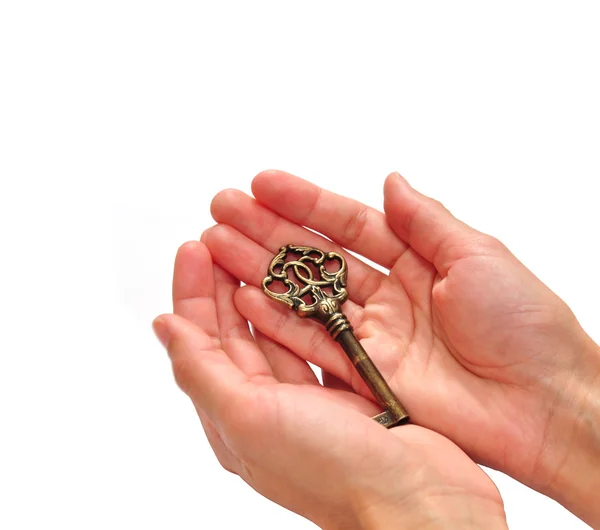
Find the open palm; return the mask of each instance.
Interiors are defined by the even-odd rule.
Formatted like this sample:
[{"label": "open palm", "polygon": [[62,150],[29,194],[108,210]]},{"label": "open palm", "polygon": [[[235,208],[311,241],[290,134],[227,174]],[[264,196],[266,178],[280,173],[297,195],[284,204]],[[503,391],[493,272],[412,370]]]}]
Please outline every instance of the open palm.
[{"label": "open palm", "polygon": [[[535,487],[551,477],[562,457],[549,442],[557,419],[563,406],[556,389],[570,384],[563,374],[575,369],[576,353],[590,341],[566,305],[530,273],[500,242],[461,223],[436,202],[416,192],[397,173],[389,176],[385,186],[385,215],[352,200],[331,193],[283,172],[264,172],[253,181],[254,199],[236,190],[224,190],[213,200],[212,213],[218,224],[202,236],[216,263],[248,285],[237,292],[234,300],[239,312],[267,337],[297,354],[289,359],[298,380],[313,378],[306,360],[322,368],[327,387],[352,391],[367,398],[371,395],[346,357],[319,324],[299,319],[293,312],[268,300],[258,288],[274,253],[287,242],[342,252],[349,263],[348,289],[350,300],[343,306],[359,339],[408,410],[413,422],[445,434],[480,462],[502,470]],[[389,270],[388,275],[344,252],[342,247],[356,252]],[[302,226],[323,234],[327,239]]]},{"label": "open palm", "polygon": [[[504,528],[502,501],[493,483],[456,445],[435,432],[412,425],[388,431],[369,418],[378,411],[373,402],[352,392],[321,386],[308,366],[293,353],[258,331],[253,336],[246,321],[233,304],[240,284],[233,276],[212,263],[209,251],[201,242],[190,242],[180,248],[176,261],[173,287],[174,315],[165,315],[156,320],[156,329],[168,347],[177,381],[193,401],[213,449],[224,467],[240,476],[262,494],[326,528],[356,527],[356,520],[366,523],[410,521],[411,527],[420,527],[436,517],[468,521],[476,510],[483,514],[487,523],[497,522]],[[167,326],[169,338],[164,339]],[[390,511],[381,508],[389,504]]]}]

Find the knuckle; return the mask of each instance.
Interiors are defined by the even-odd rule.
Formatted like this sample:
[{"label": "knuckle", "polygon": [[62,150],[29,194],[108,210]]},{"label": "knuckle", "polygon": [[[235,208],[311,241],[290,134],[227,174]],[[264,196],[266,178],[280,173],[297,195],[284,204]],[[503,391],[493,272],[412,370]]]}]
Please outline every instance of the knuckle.
[{"label": "knuckle", "polygon": [[452,213],[445,203],[438,199],[429,196],[425,196],[426,209],[430,211],[434,211],[440,214],[448,215],[452,215]]},{"label": "knuckle", "polygon": [[488,250],[499,252],[506,252],[508,249],[500,240],[492,236],[486,235],[482,237],[482,245]]},{"label": "knuckle", "polygon": [[306,360],[314,364],[314,362],[317,356],[319,351],[324,344],[328,336],[321,328],[317,328],[313,333],[309,341],[307,351]]},{"label": "knuckle", "polygon": [[359,206],[357,210],[352,214],[344,229],[343,235],[343,239],[346,245],[351,245],[359,239],[364,231],[369,217],[369,209],[365,206]]},{"label": "knuckle", "polygon": [[181,390],[187,394],[190,392],[192,385],[192,372],[190,364],[188,360],[184,359],[172,359],[172,369],[175,381]]},{"label": "knuckle", "polygon": [[419,218],[422,214],[426,206],[427,202],[419,202],[417,206],[411,211],[404,215],[402,225],[403,230],[407,235],[409,242],[413,237],[413,226],[415,219]]},{"label": "knuckle", "polygon": [[302,224],[309,224],[310,220],[313,215],[317,210],[319,206],[322,196],[323,189],[319,188],[310,206],[306,211],[303,216]]},{"label": "knuckle", "polygon": [[439,200],[434,198],[429,198],[429,201],[431,205],[432,206],[439,209],[447,210],[447,209],[443,203]]},{"label": "knuckle", "polygon": [[458,256],[467,255],[494,255],[499,256],[511,253],[508,249],[501,241],[494,237],[486,234],[471,234],[464,238],[463,238],[461,243],[456,245],[456,251]]},{"label": "knuckle", "polygon": [[235,475],[238,475],[237,470],[230,458],[219,453],[215,453],[218,461],[222,468],[227,471]]},{"label": "knuckle", "polygon": [[280,343],[284,344],[284,330],[285,326],[289,319],[288,311],[285,312],[281,312],[279,316],[274,323],[273,326],[271,335],[273,340]]},{"label": "knuckle", "polygon": [[357,300],[363,300],[365,301],[369,299],[371,295],[378,291],[382,283],[386,276],[381,274],[377,271],[373,270],[369,274],[365,275],[365,277],[361,283],[356,289],[356,294]]},{"label": "knuckle", "polygon": [[223,469],[232,474],[237,475],[239,475],[238,474],[235,468],[231,464],[227,463],[222,463],[221,461],[221,467],[222,465]]}]

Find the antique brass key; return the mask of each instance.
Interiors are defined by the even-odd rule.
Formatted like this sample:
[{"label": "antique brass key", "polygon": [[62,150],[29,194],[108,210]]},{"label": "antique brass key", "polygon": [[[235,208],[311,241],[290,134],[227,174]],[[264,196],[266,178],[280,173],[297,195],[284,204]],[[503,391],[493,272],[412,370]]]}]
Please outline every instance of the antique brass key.
[{"label": "antique brass key", "polygon": [[[333,252],[326,253],[316,248],[288,244],[271,261],[267,276],[262,283],[264,292],[271,298],[287,305],[303,318],[313,318],[324,324],[331,337],[339,343],[384,411],[372,418],[388,428],[407,422],[409,418],[408,414],[362,346],[357,339],[347,318],[341,311],[341,306],[348,297],[346,282],[348,270],[345,259],[340,254]],[[287,292],[277,293],[268,287],[278,281]],[[334,271],[328,271],[326,266],[337,262],[339,268]]]}]

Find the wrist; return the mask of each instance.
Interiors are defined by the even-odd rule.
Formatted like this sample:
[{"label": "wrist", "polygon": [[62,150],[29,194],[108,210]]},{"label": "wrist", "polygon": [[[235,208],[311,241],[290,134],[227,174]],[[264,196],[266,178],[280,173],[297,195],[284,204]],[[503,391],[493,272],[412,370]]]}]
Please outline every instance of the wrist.
[{"label": "wrist", "polygon": [[538,490],[556,500],[593,527],[600,527],[600,511],[597,505],[597,493],[600,489],[600,347],[586,336],[585,344],[577,353],[577,364],[567,378],[561,380],[554,390],[554,405],[552,423],[548,428],[540,461],[540,481]]},{"label": "wrist", "polygon": [[408,530],[417,529],[439,530],[460,529],[478,529],[485,528],[490,530],[507,529],[505,513],[502,504],[489,499],[466,495],[441,489],[437,491],[432,490],[419,492],[399,500],[364,498],[361,503],[356,504],[359,508],[356,528],[360,530],[394,530],[401,528]]}]

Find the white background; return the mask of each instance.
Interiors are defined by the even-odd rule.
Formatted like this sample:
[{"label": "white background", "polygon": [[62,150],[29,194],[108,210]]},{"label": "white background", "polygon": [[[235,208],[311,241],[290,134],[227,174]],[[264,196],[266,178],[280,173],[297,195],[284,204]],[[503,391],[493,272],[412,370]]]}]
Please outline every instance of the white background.
[{"label": "white background", "polygon": [[[598,193],[600,130],[600,9],[597,2],[451,2],[79,1],[0,1],[0,201],[1,242],[0,523],[1,529],[86,529],[312,528],[311,524],[262,498],[236,477],[221,470],[211,452],[192,408],[173,383],[167,358],[151,332],[151,318],[170,309],[171,268],[176,248],[211,224],[208,208],[212,195],[226,186],[249,190],[250,178],[261,169],[278,167],[381,208],[383,178],[394,169],[404,174],[414,186],[444,202],[458,217],[497,236],[571,305],[589,333],[599,342],[598,297]],[[560,506],[498,473],[491,473],[502,492],[511,529],[586,528]]]}]

